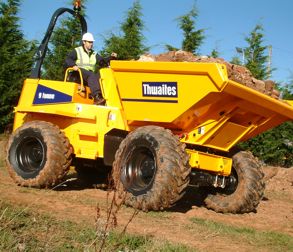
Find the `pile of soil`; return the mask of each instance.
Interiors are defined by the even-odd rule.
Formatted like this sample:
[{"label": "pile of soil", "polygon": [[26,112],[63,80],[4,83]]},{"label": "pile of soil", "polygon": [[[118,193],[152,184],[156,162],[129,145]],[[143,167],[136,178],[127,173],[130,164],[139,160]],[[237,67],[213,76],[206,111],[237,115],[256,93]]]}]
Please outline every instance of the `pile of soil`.
[{"label": "pile of soil", "polygon": [[253,77],[252,73],[245,67],[233,64],[230,63],[221,58],[215,58],[204,56],[196,56],[189,52],[180,50],[178,51],[172,51],[164,53],[158,55],[146,54],[142,55],[137,61],[156,61],[167,62],[165,61],[172,62],[192,62],[215,63],[220,63],[226,65],[229,79],[237,82],[274,98],[279,99],[280,93],[274,89],[275,85],[274,81],[268,80],[259,80]]},{"label": "pile of soil", "polygon": [[277,167],[265,166],[264,169],[266,185],[266,190],[271,191],[275,191],[283,193],[287,193],[293,196],[293,167],[287,168]]}]

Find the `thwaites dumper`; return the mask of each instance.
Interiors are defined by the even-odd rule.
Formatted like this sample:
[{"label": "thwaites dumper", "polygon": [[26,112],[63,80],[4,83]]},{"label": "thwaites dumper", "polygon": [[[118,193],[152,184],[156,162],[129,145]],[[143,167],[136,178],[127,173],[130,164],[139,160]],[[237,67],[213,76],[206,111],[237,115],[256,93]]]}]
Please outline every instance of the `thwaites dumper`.
[{"label": "thwaites dumper", "polygon": [[[39,50],[39,58],[30,78],[25,80],[19,102],[15,110],[14,130],[9,141],[7,151],[7,164],[10,175],[16,183],[23,186],[42,187],[52,187],[63,179],[73,161],[78,171],[82,172],[89,160],[96,161],[103,160],[104,164],[112,166],[114,183],[117,190],[126,192],[125,204],[144,210],[160,210],[170,207],[182,197],[188,185],[202,186],[207,189],[206,206],[218,212],[242,213],[254,211],[262,198],[265,186],[261,167],[251,153],[241,151],[236,152],[233,147],[238,143],[253,137],[286,121],[293,119],[293,102],[279,101],[228,79],[225,65],[214,63],[112,61],[111,66],[100,70],[101,76],[100,83],[106,103],[103,107],[94,105],[88,88],[78,83],[67,81],[67,77],[62,81],[45,80],[40,78],[40,68],[47,41],[43,41]],[[54,16],[65,11],[73,12],[67,9],[58,9]],[[85,24],[82,32],[86,31]]]}]

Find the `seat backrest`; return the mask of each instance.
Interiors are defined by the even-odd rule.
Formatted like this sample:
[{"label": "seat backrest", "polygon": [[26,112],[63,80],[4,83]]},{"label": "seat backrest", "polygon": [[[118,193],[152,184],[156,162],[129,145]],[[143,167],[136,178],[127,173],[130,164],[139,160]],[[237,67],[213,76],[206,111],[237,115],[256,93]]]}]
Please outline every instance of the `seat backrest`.
[{"label": "seat backrest", "polygon": [[80,84],[81,84],[81,81],[79,72],[75,71],[69,71],[67,77],[66,81],[69,82],[74,82]]}]

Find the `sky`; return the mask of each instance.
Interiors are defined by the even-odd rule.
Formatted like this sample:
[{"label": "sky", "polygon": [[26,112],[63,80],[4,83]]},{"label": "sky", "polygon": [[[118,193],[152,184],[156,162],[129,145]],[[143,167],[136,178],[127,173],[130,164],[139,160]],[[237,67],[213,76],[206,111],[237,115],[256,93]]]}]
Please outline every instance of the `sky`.
[{"label": "sky", "polygon": [[[293,0],[244,0],[240,1],[228,0],[140,0],[143,15],[145,44],[150,47],[150,53],[157,54],[165,52],[164,44],[170,44],[180,49],[183,36],[178,24],[177,18],[188,13],[195,4],[199,15],[196,21],[196,29],[205,29],[204,33],[206,37],[199,51],[201,55],[209,55],[214,48],[218,50],[221,58],[229,61],[235,56],[242,58],[242,54],[237,54],[235,47],[243,48],[247,46],[245,39],[258,23],[264,27],[264,45],[272,47],[271,67],[276,69],[272,74],[271,79],[284,84],[289,82],[293,77],[293,33],[292,29],[293,21]],[[103,37],[112,32],[119,34],[121,22],[125,20],[127,12],[133,5],[134,0],[87,0],[86,7],[86,18],[88,26],[88,31],[93,33],[96,39],[94,47],[98,52],[103,46]],[[34,39],[41,41],[50,21],[51,17],[55,10],[61,7],[72,8],[69,0],[22,0],[19,13],[20,21],[20,26],[26,38],[30,40]]]}]

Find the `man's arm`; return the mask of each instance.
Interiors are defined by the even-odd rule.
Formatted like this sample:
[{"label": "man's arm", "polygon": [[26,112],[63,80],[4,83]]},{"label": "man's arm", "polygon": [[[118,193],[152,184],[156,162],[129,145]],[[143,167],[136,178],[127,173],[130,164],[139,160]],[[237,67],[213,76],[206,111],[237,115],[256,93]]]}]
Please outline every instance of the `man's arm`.
[{"label": "man's arm", "polygon": [[117,59],[117,55],[116,53],[112,53],[111,56],[107,57],[103,57],[98,54],[96,54],[96,61],[99,66],[104,67],[108,66],[110,65],[110,61],[113,60]]},{"label": "man's arm", "polygon": [[77,54],[76,50],[72,50],[67,56],[65,60],[64,66],[65,68],[72,67],[76,66]]}]

